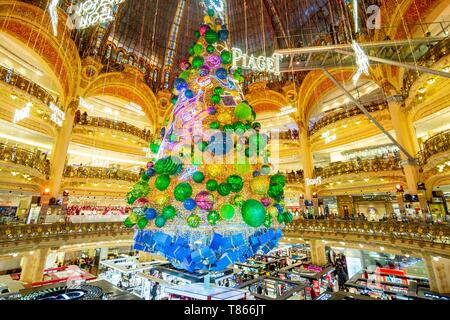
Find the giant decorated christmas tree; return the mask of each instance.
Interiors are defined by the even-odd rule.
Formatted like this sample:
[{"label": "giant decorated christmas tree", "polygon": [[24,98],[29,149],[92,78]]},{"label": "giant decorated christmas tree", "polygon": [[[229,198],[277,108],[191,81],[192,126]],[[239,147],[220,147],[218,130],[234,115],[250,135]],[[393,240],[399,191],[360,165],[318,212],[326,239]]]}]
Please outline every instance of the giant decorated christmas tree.
[{"label": "giant decorated christmas tree", "polygon": [[269,164],[268,136],[261,131],[261,125],[256,122],[256,114],[245,99],[240,86],[243,80],[241,69],[232,66],[232,56],[227,43],[229,33],[221,15],[212,6],[204,5],[206,14],[203,22],[195,33],[197,41],[189,50],[190,59],[180,62],[182,72],[174,82],[173,95],[173,111],[166,127],[161,130],[161,139],[153,141],[150,147],[155,156],[148,164],[140,179],[127,196],[128,203],[134,207],[125,221],[127,227],[136,229],[133,247],[137,250],[162,254],[176,267],[193,272],[199,270],[220,271],[237,262],[243,262],[252,257],[259,251],[266,253],[275,247],[282,236],[280,225],[292,222],[292,215],[283,209],[285,178],[281,175],[273,173],[273,167]]}]

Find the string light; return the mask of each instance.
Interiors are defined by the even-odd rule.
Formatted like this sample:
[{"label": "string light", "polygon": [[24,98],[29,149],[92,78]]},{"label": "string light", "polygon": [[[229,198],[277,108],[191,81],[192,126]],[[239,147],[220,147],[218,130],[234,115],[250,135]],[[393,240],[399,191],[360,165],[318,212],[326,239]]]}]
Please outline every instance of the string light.
[{"label": "string light", "polygon": [[357,42],[353,40],[352,43],[352,47],[355,53],[356,57],[356,63],[358,67],[358,69],[356,73],[352,78],[355,85],[356,85],[362,74],[369,75],[369,60],[367,56]]},{"label": "string light", "polygon": [[59,3],[59,0],[52,0],[49,5],[48,8],[51,19],[52,26],[53,30],[53,33],[55,37],[58,35],[58,29],[57,31],[58,25],[58,18],[57,7]]}]

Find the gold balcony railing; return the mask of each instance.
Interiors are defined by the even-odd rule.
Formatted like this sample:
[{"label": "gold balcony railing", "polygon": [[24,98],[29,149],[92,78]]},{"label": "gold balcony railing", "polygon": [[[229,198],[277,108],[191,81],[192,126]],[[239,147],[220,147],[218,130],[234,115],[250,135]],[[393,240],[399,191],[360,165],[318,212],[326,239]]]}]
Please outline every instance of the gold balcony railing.
[{"label": "gold balcony railing", "polygon": [[91,117],[83,115],[75,118],[75,124],[81,126],[86,126],[106,128],[108,129],[115,130],[133,135],[145,141],[150,142],[153,137],[150,131],[142,130],[135,126],[122,121],[116,121],[105,118],[97,117]]},{"label": "gold balcony railing", "polygon": [[[344,110],[337,112],[332,112],[326,115],[313,125],[309,132],[311,136],[320,130],[331,124],[344,119],[350,118],[354,116],[364,114],[360,109],[356,107],[349,108],[351,109]],[[365,106],[367,110],[371,113],[388,109],[388,103],[382,103],[380,104],[376,104]]]},{"label": "gold balcony railing", "polygon": [[356,160],[345,162],[339,162],[331,163],[328,167],[320,168],[316,168],[314,172],[315,177],[329,178],[332,177],[347,174],[355,174],[363,172],[391,171],[400,170],[402,169],[398,159],[394,157],[388,158],[380,158],[360,160]]},{"label": "gold balcony railing", "polygon": [[33,169],[37,170],[44,175],[48,176],[50,172],[50,162],[46,154],[38,150],[34,151],[34,152],[0,143],[0,161],[4,161],[10,163],[21,165]]},{"label": "gold balcony railing", "polygon": [[446,130],[435,135],[431,137],[423,143],[423,147],[418,156],[420,164],[425,165],[432,156],[440,153],[450,151],[450,130]]},{"label": "gold balcony railing", "polygon": [[133,172],[125,170],[116,169],[114,168],[94,167],[82,166],[83,167],[66,166],[64,173],[64,178],[84,178],[104,180],[114,180],[134,182],[139,179],[138,173]]},{"label": "gold balcony railing", "polygon": [[19,89],[35,97],[41,101],[47,106],[50,102],[55,102],[55,101],[52,95],[42,87],[30,80],[17,73],[12,69],[10,69],[0,66],[0,81],[14,87]]},{"label": "gold balcony railing", "polygon": [[[450,52],[450,40],[447,36],[447,38],[441,41],[437,44],[428,50],[428,52],[420,58],[417,62],[418,65],[427,67],[431,67],[435,63],[445,56]],[[403,96],[407,97],[411,88],[414,83],[419,77],[422,74],[416,70],[408,70],[405,74],[403,81],[403,91],[404,89]]]},{"label": "gold balcony railing", "polygon": [[133,230],[131,229],[127,229],[122,222],[111,222],[109,223],[89,223],[83,224],[63,223],[27,225],[0,225],[0,244],[10,242],[42,240],[64,237],[64,236],[69,237],[90,236],[98,234],[108,234],[113,235],[119,233],[128,233],[132,236]]},{"label": "gold balcony railing", "polygon": [[394,221],[382,222],[354,221],[311,220],[296,220],[290,225],[285,227],[284,232],[286,236],[301,235],[307,233],[318,233],[326,238],[326,235],[346,234],[367,237],[390,238],[408,241],[419,241],[440,244],[450,244],[450,227],[447,225],[418,223],[409,222],[407,223]]}]

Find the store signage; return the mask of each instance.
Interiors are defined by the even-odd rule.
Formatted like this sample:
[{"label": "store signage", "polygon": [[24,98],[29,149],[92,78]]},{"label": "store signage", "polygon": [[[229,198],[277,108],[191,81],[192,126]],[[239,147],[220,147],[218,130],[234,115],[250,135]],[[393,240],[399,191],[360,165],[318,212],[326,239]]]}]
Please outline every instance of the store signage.
[{"label": "store signage", "polygon": [[52,113],[50,120],[60,127],[62,127],[63,123],[63,122],[65,119],[65,113],[57,106],[54,103],[50,102],[49,107],[51,109]]},{"label": "store signage", "polygon": [[246,69],[255,71],[264,72],[274,73],[276,75],[280,75],[280,62],[282,55],[276,53],[270,58],[262,56],[256,57],[253,55],[248,56],[248,55],[243,53],[241,49],[233,48],[233,67],[241,67],[242,69]]},{"label": "store signage", "polygon": [[357,158],[366,158],[378,156],[382,156],[386,154],[399,152],[400,151],[398,147],[394,145],[387,145],[389,146],[384,146],[371,149],[369,149],[358,151],[351,152],[347,153],[343,153],[343,157],[347,160],[349,160]]},{"label": "store signage", "polygon": [[70,20],[72,24],[72,28],[85,29],[96,25],[113,21],[115,19],[114,12],[115,6],[116,6],[124,2],[126,0],[86,0],[75,5],[73,5],[68,8],[68,12],[70,15]]},{"label": "store signage", "polygon": [[305,182],[307,186],[317,186],[322,184],[322,177],[318,177],[314,179],[305,179]]},{"label": "store signage", "polygon": [[337,136],[335,134],[333,135],[330,134],[330,131],[326,131],[328,132],[323,133],[321,137],[322,138],[325,140],[325,144],[328,144],[336,140],[337,138]]},{"label": "store signage", "polygon": [[145,115],[145,111],[144,113],[142,107],[132,102],[129,103],[129,104],[125,106],[128,110],[135,112],[142,116],[143,115]]},{"label": "store signage", "polygon": [[278,112],[277,115],[278,117],[294,113],[298,112],[297,111],[297,109],[291,106],[281,107],[279,114]]},{"label": "store signage", "polygon": [[31,102],[28,102],[23,109],[16,109],[13,120],[14,125],[15,124],[25,119],[30,117],[31,110],[32,104]]},{"label": "store signage", "polygon": [[93,111],[94,110],[94,106],[88,103],[81,97],[80,96],[79,102],[79,106],[84,108],[90,111]]}]

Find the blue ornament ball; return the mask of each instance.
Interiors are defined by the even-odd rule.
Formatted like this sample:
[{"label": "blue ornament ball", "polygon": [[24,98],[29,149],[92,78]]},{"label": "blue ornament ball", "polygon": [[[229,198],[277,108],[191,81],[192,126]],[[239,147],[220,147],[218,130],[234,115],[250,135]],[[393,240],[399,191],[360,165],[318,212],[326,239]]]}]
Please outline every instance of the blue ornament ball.
[{"label": "blue ornament ball", "polygon": [[199,75],[203,77],[209,75],[210,71],[210,68],[209,67],[204,65],[205,66],[200,67],[199,71]]},{"label": "blue ornament ball", "polygon": [[282,214],[283,212],[283,207],[279,204],[275,204],[274,207],[276,207],[278,210],[279,214]]},{"label": "blue ornament ball", "polygon": [[161,131],[161,138],[165,138],[164,137],[166,133],[166,128],[162,128]]},{"label": "blue ornament ball", "polygon": [[190,211],[194,209],[195,209],[196,205],[197,205],[195,200],[191,198],[190,198],[186,200],[185,200],[183,204],[183,205],[185,209]]},{"label": "blue ornament ball", "polygon": [[186,80],[181,78],[177,78],[174,82],[174,87],[179,91],[180,91],[187,88],[188,85],[187,84]]},{"label": "blue ornament ball", "polygon": [[186,90],[185,93],[185,97],[189,99],[193,98],[194,96],[194,94],[192,90]]},{"label": "blue ornament ball", "polygon": [[227,78],[228,73],[226,69],[222,68],[220,68],[216,70],[216,75],[219,79],[223,80]]},{"label": "blue ornament ball", "polygon": [[226,41],[228,39],[229,33],[227,30],[220,30],[218,33],[219,39],[222,41]]},{"label": "blue ornament ball", "polygon": [[153,220],[157,215],[157,211],[153,208],[147,208],[145,211],[145,218],[148,220]]},{"label": "blue ornament ball", "polygon": [[153,168],[149,168],[148,170],[147,168],[146,175],[149,177],[153,177],[155,174],[156,173],[154,169]]},{"label": "blue ornament ball", "polygon": [[256,177],[261,175],[262,174],[258,171],[254,171],[253,173],[253,177]]}]

